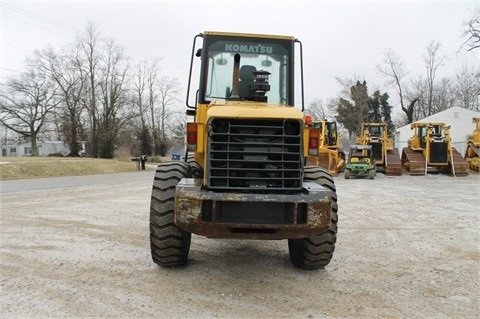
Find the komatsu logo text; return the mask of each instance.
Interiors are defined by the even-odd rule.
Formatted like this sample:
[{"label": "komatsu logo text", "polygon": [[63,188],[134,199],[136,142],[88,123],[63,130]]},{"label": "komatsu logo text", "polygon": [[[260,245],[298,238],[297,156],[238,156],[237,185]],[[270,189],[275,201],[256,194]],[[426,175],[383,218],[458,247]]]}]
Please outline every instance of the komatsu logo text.
[{"label": "komatsu logo text", "polygon": [[273,50],[273,47],[269,46],[261,45],[262,44],[254,45],[232,44],[225,44],[225,51],[228,52],[233,52],[250,53],[271,54],[272,54]]}]

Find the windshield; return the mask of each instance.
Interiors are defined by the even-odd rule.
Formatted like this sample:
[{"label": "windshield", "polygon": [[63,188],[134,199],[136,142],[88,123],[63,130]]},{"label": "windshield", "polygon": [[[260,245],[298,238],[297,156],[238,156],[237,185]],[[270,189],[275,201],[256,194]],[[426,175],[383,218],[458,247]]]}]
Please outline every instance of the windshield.
[{"label": "windshield", "polygon": [[384,127],[382,126],[377,126],[373,125],[371,126],[367,126],[367,130],[368,130],[370,135],[377,136],[381,136],[383,133]]},{"label": "windshield", "polygon": [[287,104],[288,99],[287,92],[287,72],[288,52],[282,45],[273,43],[261,43],[261,39],[253,39],[256,41],[244,42],[236,40],[229,41],[221,40],[211,43],[207,49],[208,59],[208,68],[205,77],[206,84],[204,97],[205,101],[211,101],[217,99],[248,100],[262,101],[270,103],[276,103]]}]

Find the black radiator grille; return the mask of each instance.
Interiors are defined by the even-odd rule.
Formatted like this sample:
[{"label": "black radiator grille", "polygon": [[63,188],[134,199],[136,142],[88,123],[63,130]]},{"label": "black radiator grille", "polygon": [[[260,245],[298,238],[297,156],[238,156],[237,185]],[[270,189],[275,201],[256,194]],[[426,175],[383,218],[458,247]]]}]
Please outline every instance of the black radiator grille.
[{"label": "black radiator grille", "polygon": [[256,120],[216,118],[209,122],[207,161],[207,185],[209,189],[257,191],[261,192],[285,190],[285,191],[298,190],[302,188],[303,169],[302,134],[302,122],[294,120]]},{"label": "black radiator grille", "polygon": [[383,157],[382,150],[382,142],[374,142],[376,143],[371,143],[372,149],[372,156],[374,160],[382,160],[382,155]]},{"label": "black radiator grille", "polygon": [[448,161],[448,146],[447,142],[435,142],[430,144],[430,162],[433,163],[447,163]]}]

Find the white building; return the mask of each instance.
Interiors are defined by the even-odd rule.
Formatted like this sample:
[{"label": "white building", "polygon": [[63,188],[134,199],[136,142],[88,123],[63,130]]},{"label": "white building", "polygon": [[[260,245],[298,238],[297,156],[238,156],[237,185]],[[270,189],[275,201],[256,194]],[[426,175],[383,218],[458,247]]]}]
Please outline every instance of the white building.
[{"label": "white building", "polygon": [[[69,150],[62,141],[46,141],[37,143],[38,151],[38,156],[47,156],[53,154],[61,154],[65,157],[69,152]],[[0,156],[4,157],[9,156],[15,157],[16,156],[30,156],[32,153],[31,143],[23,143],[25,144],[13,145],[1,145],[1,152]]]},{"label": "white building", "polygon": [[[452,140],[452,144],[461,155],[464,155],[466,147],[466,138],[467,134],[471,134],[475,128],[475,124],[471,121],[473,117],[480,117],[480,112],[466,109],[459,107],[453,107],[446,110],[430,116],[418,121],[423,123],[428,122],[441,122],[451,126],[450,131],[450,135]],[[401,154],[402,149],[407,146],[408,140],[414,133],[409,124],[397,129],[395,133],[395,145]]]}]

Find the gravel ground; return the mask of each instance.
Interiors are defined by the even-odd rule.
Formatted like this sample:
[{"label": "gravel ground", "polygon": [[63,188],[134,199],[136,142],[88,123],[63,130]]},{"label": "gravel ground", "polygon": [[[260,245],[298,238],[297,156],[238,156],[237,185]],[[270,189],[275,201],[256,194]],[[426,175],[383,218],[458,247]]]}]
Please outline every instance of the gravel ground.
[{"label": "gravel ground", "polygon": [[154,171],[83,177],[1,182],[0,318],[62,317],[165,318],[479,318],[480,282],[480,252],[479,225],[480,174],[456,178],[442,175],[386,177],[378,173],[375,180],[335,178],[339,203],[339,229],[337,246],[332,262],[324,270],[308,271],[293,267],[289,260],[286,240],[279,241],[223,240],[192,236],[189,266],[178,269],[166,269],[156,266],[150,259],[148,221],[151,186]]}]

